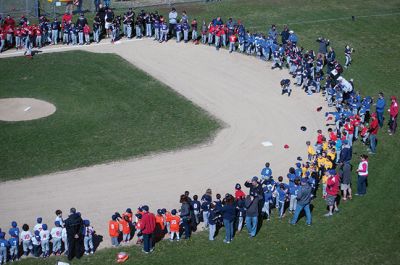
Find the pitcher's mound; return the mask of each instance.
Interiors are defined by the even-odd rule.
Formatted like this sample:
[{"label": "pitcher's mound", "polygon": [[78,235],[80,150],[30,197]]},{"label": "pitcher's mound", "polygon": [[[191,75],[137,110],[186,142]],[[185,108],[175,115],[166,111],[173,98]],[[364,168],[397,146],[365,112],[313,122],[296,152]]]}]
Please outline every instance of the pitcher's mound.
[{"label": "pitcher's mound", "polygon": [[5,121],[24,121],[37,119],[48,116],[52,114],[56,111],[56,107],[52,104],[45,101],[35,99],[31,98],[4,98],[0,100],[0,120]]}]

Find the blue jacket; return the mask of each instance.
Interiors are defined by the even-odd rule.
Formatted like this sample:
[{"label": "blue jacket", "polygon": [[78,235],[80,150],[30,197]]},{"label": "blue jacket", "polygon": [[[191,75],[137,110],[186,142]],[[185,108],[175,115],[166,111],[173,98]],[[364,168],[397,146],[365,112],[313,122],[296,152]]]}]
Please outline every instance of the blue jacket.
[{"label": "blue jacket", "polygon": [[0,239],[0,247],[9,247],[9,242],[8,241],[4,239]]},{"label": "blue jacket", "polygon": [[236,210],[234,206],[232,205],[226,205],[222,207],[220,211],[222,215],[223,219],[230,220],[228,221],[233,221],[236,215]]},{"label": "blue jacket", "polygon": [[376,112],[383,113],[385,108],[386,103],[384,98],[379,98],[376,103]]},{"label": "blue jacket", "polygon": [[214,225],[216,224],[216,220],[218,217],[215,209],[213,209],[209,211],[209,214],[208,221],[210,225]]},{"label": "blue jacket", "polygon": [[262,169],[261,174],[263,176],[268,177],[272,176],[272,170],[268,167],[266,167]]}]

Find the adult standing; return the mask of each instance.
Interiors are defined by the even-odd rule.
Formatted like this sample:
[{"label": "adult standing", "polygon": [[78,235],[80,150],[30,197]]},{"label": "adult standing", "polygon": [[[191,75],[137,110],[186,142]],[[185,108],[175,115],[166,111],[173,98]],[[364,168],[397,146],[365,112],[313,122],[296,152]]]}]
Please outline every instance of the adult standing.
[{"label": "adult standing", "polygon": [[379,127],[382,128],[383,126],[384,118],[384,114],[386,103],[384,96],[385,95],[381,92],[378,94],[378,98],[376,104],[376,110],[378,121]]},{"label": "adult standing", "polygon": [[190,211],[190,204],[187,196],[185,195],[181,195],[180,199],[181,207],[180,211],[180,215],[184,229],[185,235],[185,239],[189,239],[191,234],[190,222],[191,218]]},{"label": "adult standing", "polygon": [[370,154],[375,154],[376,152],[376,146],[377,140],[376,136],[378,132],[379,128],[379,124],[376,113],[372,113],[371,116],[371,120],[370,125],[368,130],[370,135],[369,134],[370,146]]},{"label": "adult standing", "polygon": [[345,201],[348,199],[352,199],[351,179],[351,171],[352,167],[349,161],[345,163],[339,164],[338,167],[340,168],[339,175],[341,178],[341,183],[340,187],[343,193],[343,201]]},{"label": "adult standing", "polygon": [[357,193],[354,195],[361,196],[362,196],[366,194],[366,189],[368,173],[368,156],[366,155],[361,155],[360,157],[361,161],[358,166],[357,171],[358,175],[357,188]]},{"label": "adult standing", "polygon": [[143,237],[143,252],[145,253],[149,253],[154,250],[153,242],[152,238],[155,230],[156,225],[155,218],[154,214],[149,212],[149,207],[145,204],[142,208],[143,213],[142,215],[142,219],[141,223],[142,227],[141,226]]},{"label": "adult standing", "polygon": [[79,258],[78,259],[82,256],[83,252],[82,243],[83,240],[82,235],[83,221],[80,214],[76,212],[76,208],[71,208],[69,217],[65,220],[65,227],[67,232],[68,250],[68,260],[72,260],[75,257]]},{"label": "adult standing", "polygon": [[208,223],[209,215],[210,205],[212,201],[212,190],[209,188],[208,188],[203,196],[202,195],[201,202],[201,206],[203,221],[204,225],[204,229],[207,229],[208,227]]},{"label": "adult standing", "polygon": [[289,29],[287,25],[284,25],[284,29],[283,30],[280,34],[281,36],[281,40],[284,48],[285,47],[286,47],[287,42],[289,38]]},{"label": "adult standing", "polygon": [[393,96],[391,98],[391,105],[389,110],[388,110],[390,115],[389,128],[389,135],[393,135],[396,131],[397,127],[397,123],[398,109],[397,97]]},{"label": "adult standing", "polygon": [[236,210],[234,204],[235,199],[234,198],[231,194],[226,194],[223,202],[224,206],[220,209],[220,211],[222,215],[224,225],[226,233],[225,240],[224,238],[224,243],[228,243],[228,244],[232,241],[233,237],[233,223],[235,219],[236,214]]},{"label": "adult standing", "polygon": [[247,195],[245,200],[246,216],[246,226],[250,237],[255,237],[257,231],[258,219],[259,209],[258,205],[259,201],[259,196]]},{"label": "adult standing", "polygon": [[301,181],[301,186],[297,194],[297,204],[294,215],[291,221],[292,225],[296,224],[300,214],[303,208],[306,216],[306,224],[310,226],[312,222],[311,210],[310,209],[310,204],[312,196],[312,189],[308,182],[307,178],[303,178]]},{"label": "adult standing", "polygon": [[327,191],[326,202],[328,206],[329,210],[329,212],[324,216],[328,217],[332,216],[334,211],[338,212],[339,210],[337,206],[337,195],[339,191],[339,187],[340,183],[339,176],[337,175],[335,170],[329,170],[328,172],[329,176],[327,182],[326,193]]},{"label": "adult standing", "polygon": [[99,10],[100,4],[100,0],[94,0],[95,12],[98,12]]},{"label": "adult standing", "polygon": [[175,36],[176,34],[175,29],[177,22],[178,16],[178,12],[177,14],[176,10],[174,6],[171,11],[170,13],[169,11],[169,32],[170,36]]}]

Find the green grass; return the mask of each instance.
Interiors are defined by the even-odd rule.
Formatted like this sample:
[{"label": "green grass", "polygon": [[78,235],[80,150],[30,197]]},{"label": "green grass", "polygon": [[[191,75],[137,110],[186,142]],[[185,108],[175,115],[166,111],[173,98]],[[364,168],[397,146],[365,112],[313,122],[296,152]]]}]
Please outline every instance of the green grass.
[{"label": "green grass", "polygon": [[[321,216],[325,213],[325,202],[318,197],[314,202],[313,227],[306,227],[304,218],[300,220],[297,226],[289,226],[287,217],[282,223],[275,219],[268,223],[264,223],[256,239],[248,239],[245,232],[237,236],[232,244],[226,246],[222,242],[224,230],[220,232],[215,242],[208,242],[206,233],[201,233],[193,237],[190,242],[182,242],[175,244],[164,242],[158,244],[154,254],[145,257],[137,247],[101,250],[93,256],[84,258],[80,261],[74,261],[73,264],[109,264],[114,263],[116,252],[123,250],[128,251],[131,256],[127,264],[292,264],[400,264],[400,254],[398,250],[400,234],[398,226],[400,219],[399,187],[400,183],[398,176],[400,166],[397,160],[400,156],[398,135],[390,137],[385,133],[387,126],[378,135],[379,141],[378,154],[370,158],[370,171],[368,195],[362,198],[356,198],[341,207],[341,212],[333,218],[327,219]],[[186,9],[190,17],[196,16],[199,20],[220,15],[225,19],[230,16],[242,19],[247,27],[253,30],[263,31],[272,23],[282,24],[287,22],[308,21],[331,18],[340,18],[348,16],[349,20],[343,20],[289,25],[300,36],[300,44],[307,49],[317,49],[319,45],[314,40],[321,35],[329,38],[337,51],[339,58],[343,58],[343,47],[348,42],[356,49],[353,66],[344,74],[355,79],[356,89],[361,91],[363,95],[376,95],[380,90],[388,95],[397,93],[399,84],[397,77],[400,67],[397,61],[400,56],[398,30],[400,23],[400,15],[360,18],[354,22],[350,21],[350,15],[371,15],[381,13],[399,12],[399,1],[390,0],[383,3],[378,1],[327,1],[307,0],[291,1],[287,0],[273,1],[249,0],[245,1],[237,0],[210,4],[200,4],[179,6],[179,10]],[[357,154],[364,153],[366,148],[356,143],[353,165],[358,166]],[[54,264],[55,258],[44,261],[26,260],[20,264]],[[354,173],[353,184],[357,183]]]},{"label": "green grass", "polygon": [[25,122],[0,122],[0,140],[1,146],[0,165],[0,181],[70,169],[139,156],[153,152],[166,151],[200,143],[212,136],[219,127],[218,123],[206,114],[202,110],[121,58],[115,55],[83,52],[67,52],[36,56],[32,61],[21,58],[0,59],[0,72],[3,73],[0,78],[0,98],[15,97],[30,97],[44,100],[52,103],[57,107],[57,111],[49,117]]}]

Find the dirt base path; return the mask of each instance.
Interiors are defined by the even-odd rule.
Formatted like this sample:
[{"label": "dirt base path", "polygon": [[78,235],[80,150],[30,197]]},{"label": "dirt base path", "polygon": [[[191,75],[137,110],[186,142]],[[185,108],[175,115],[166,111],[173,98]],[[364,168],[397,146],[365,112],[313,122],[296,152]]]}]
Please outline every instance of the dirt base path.
[{"label": "dirt base path", "polygon": [[[54,210],[60,208],[66,214],[71,206],[76,207],[85,217],[90,219],[98,234],[105,235],[102,247],[110,245],[107,229],[107,222],[115,210],[123,211],[128,207],[134,208],[141,204],[148,204],[150,209],[179,207],[179,196],[185,189],[201,196],[206,188],[212,188],[215,193],[233,192],[235,183],[243,183],[246,179],[259,174],[265,162],[270,161],[275,176],[281,175],[286,176],[288,167],[296,162],[296,157],[301,156],[305,157],[305,141],[315,137],[315,133],[324,123],[324,116],[315,109],[323,103],[319,96],[308,96],[296,87],[291,97],[281,96],[279,83],[282,78],[288,78],[287,70],[270,70],[270,63],[236,53],[230,54],[224,50],[217,51],[207,46],[171,42],[160,44],[151,40],[123,41],[119,44],[110,45],[105,43],[81,48],[93,52],[115,53],[169,86],[225,123],[225,128],[220,131],[212,142],[194,148],[159,154],[125,161],[99,165],[22,180],[0,183],[0,192],[2,199],[0,206],[0,226],[4,231],[12,220],[33,225],[37,216],[42,216],[45,222],[52,226],[54,219]],[[44,52],[61,51],[66,49],[57,47],[44,49]],[[264,147],[261,143],[265,141],[272,141],[273,147]],[[14,56],[20,53],[10,52],[1,56]],[[300,131],[300,126],[305,126],[309,129],[305,132]],[[282,148],[286,144],[290,145],[289,149]]]}]

